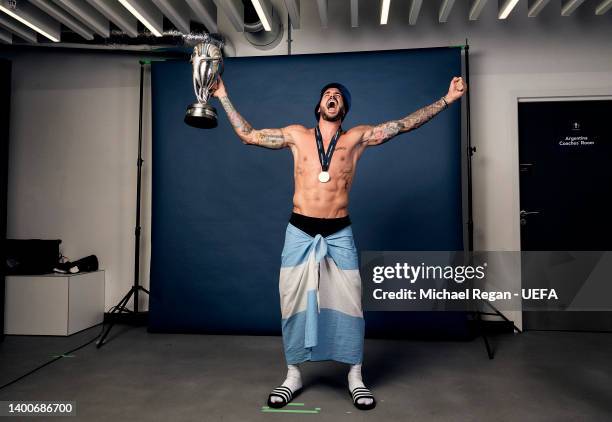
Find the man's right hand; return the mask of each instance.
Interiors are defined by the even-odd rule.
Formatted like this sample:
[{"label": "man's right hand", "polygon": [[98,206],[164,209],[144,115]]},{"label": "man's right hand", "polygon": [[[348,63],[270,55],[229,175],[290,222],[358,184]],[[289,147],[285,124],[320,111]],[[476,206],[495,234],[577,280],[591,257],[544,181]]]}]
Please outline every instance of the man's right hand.
[{"label": "man's right hand", "polygon": [[212,95],[218,98],[224,97],[228,96],[226,91],[225,86],[220,76],[219,75],[217,82],[217,86]]}]

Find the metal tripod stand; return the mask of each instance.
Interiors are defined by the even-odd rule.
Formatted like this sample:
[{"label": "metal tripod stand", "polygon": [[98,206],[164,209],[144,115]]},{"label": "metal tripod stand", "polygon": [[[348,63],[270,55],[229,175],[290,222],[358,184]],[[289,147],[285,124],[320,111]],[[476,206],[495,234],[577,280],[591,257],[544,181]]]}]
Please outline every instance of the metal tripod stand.
[{"label": "metal tripod stand", "polygon": [[[140,238],[141,228],[140,224],[141,192],[142,154],[143,101],[144,66],[151,62],[140,60],[140,91],[139,114],[138,158],[137,161],[137,183],[135,241],[135,254],[134,283],[132,287],[116,306],[114,306],[108,316],[110,323],[95,347],[100,348],[104,343],[106,338],[116,322],[126,323],[132,325],[147,325],[148,311],[143,312],[138,310],[139,300],[139,292],[143,292],[149,295],[149,291],[139,284],[140,243]],[[127,308],[127,304],[133,295],[133,311]]]},{"label": "metal tripod stand", "polygon": [[[467,138],[467,193],[468,219],[467,223],[468,235],[468,250],[470,253],[474,251],[473,242],[473,222],[472,199],[472,182],[471,159],[477,149],[471,145],[470,96],[469,63],[469,46],[467,38],[464,46],[464,50],[466,82],[468,86],[468,91],[466,92]],[[477,310],[470,313],[474,318],[477,323],[479,334],[482,337],[486,350],[489,359],[494,359],[494,354],[489,341],[482,316],[485,315],[498,316],[508,323],[512,323],[514,331],[518,333],[522,332],[517,326],[504,315],[488,301],[482,299],[482,302],[493,310],[493,312],[485,312]]]}]

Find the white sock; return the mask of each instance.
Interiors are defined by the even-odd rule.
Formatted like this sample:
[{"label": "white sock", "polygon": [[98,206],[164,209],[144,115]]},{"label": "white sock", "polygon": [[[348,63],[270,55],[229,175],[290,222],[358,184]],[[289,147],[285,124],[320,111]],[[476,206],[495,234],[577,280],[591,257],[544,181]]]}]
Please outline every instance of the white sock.
[{"label": "white sock", "polygon": [[[282,385],[289,388],[293,393],[302,387],[301,374],[297,365],[288,365],[288,369],[287,376],[285,380]],[[276,403],[284,401],[280,397],[276,396],[270,397],[271,402]]]},{"label": "white sock", "polygon": [[[361,367],[361,363],[356,365],[351,365],[348,375],[348,380],[349,390],[352,392],[355,388],[360,387],[365,387],[365,386],[362,380]],[[369,398],[357,398],[357,403],[365,405],[369,405],[373,403],[373,399]]]}]

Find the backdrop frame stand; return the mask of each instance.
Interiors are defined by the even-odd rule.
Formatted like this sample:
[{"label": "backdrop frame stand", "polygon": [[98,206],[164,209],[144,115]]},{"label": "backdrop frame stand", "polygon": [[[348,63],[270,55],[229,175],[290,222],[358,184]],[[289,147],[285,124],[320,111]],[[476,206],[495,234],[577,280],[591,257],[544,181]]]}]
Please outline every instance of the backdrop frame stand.
[{"label": "backdrop frame stand", "polygon": [[[466,83],[468,87],[465,98],[466,106],[466,140],[467,146],[466,150],[467,190],[467,221],[468,243],[468,250],[470,265],[473,261],[474,241],[473,231],[474,229],[473,218],[472,195],[472,171],[471,160],[476,151],[476,147],[472,146],[471,139],[471,124],[470,101],[469,58],[469,45],[467,37],[465,43],[462,47],[464,51],[465,75]],[[479,310],[469,312],[477,324],[479,337],[482,337],[486,350],[489,359],[494,359],[494,352],[491,347],[486,331],[485,323],[482,318],[483,315],[498,316],[513,326],[513,332],[522,333],[520,329],[487,300],[481,299],[482,302],[493,310],[493,312],[486,312]]]},{"label": "backdrop frame stand", "polygon": [[[107,316],[110,323],[108,327],[98,342],[96,348],[100,348],[104,343],[114,324],[118,322],[138,326],[147,325],[148,319],[148,311],[139,311],[139,292],[143,292],[148,295],[150,292],[139,284],[140,250],[140,241],[141,227],[140,223],[141,205],[141,189],[142,167],[143,162],[142,155],[143,110],[144,80],[144,68],[145,64],[150,64],[149,60],[140,60],[140,81],[139,114],[138,154],[137,163],[137,183],[136,206],[135,245],[135,253],[134,284],[128,292]],[[133,303],[133,311],[127,308],[127,304],[133,294],[134,298]]]}]

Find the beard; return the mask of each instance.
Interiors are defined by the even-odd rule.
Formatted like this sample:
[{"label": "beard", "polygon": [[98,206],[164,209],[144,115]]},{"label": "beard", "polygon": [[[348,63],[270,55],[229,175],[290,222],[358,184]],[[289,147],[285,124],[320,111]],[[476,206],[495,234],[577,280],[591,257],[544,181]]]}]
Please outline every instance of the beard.
[{"label": "beard", "polygon": [[345,111],[344,106],[343,106],[339,109],[337,114],[332,116],[332,115],[327,114],[326,110],[322,110],[321,116],[325,121],[329,121],[333,122],[338,121],[344,120],[343,119],[345,115]]}]

